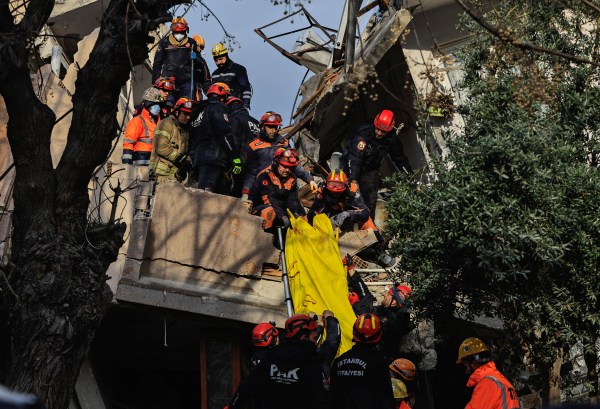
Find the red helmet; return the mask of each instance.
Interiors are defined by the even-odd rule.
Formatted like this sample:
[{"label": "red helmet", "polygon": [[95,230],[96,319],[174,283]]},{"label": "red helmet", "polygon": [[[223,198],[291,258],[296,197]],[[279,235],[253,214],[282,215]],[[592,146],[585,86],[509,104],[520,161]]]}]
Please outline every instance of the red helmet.
[{"label": "red helmet", "polygon": [[382,334],[381,322],[377,316],[373,314],[367,313],[358,316],[353,328],[353,341],[360,343],[374,344],[380,341]]},{"label": "red helmet", "polygon": [[261,118],[259,124],[260,126],[265,125],[278,126],[276,127],[282,126],[282,116],[277,113],[273,111],[267,111]]},{"label": "red helmet", "polygon": [[389,110],[383,110],[376,116],[374,122],[374,126],[378,129],[387,132],[391,131],[394,127],[395,121],[393,112]]},{"label": "red helmet", "polygon": [[407,299],[411,296],[412,292],[411,288],[407,286],[398,283],[394,283],[394,284],[389,290],[390,295],[392,295],[397,302],[399,306],[403,307],[406,303]]},{"label": "red helmet", "polygon": [[273,324],[269,323],[260,323],[253,328],[252,335],[252,341],[254,346],[259,347],[268,347],[276,344],[276,340],[279,334],[278,330]]},{"label": "red helmet", "polygon": [[393,372],[397,374],[403,379],[407,381],[413,381],[415,376],[416,371],[416,367],[413,362],[407,359],[400,358],[395,360],[389,365],[389,369]]},{"label": "red helmet", "polygon": [[319,329],[315,319],[305,314],[296,314],[287,319],[285,324],[286,334],[286,339],[290,339],[297,338],[310,332]]},{"label": "red helmet", "polygon": [[160,77],[154,82],[153,87],[165,91],[170,92],[175,90],[175,78],[171,76],[172,77]]},{"label": "red helmet", "polygon": [[214,94],[220,96],[227,96],[231,93],[231,89],[230,88],[227,84],[219,82],[212,84],[209,88],[206,93],[207,96]]},{"label": "red helmet", "polygon": [[175,111],[180,111],[190,113],[192,112],[192,102],[189,98],[183,97],[177,100],[173,109]]},{"label": "red helmet", "polygon": [[356,292],[352,292],[348,294],[348,299],[351,305],[353,305],[357,302],[359,301],[359,297],[357,293]]},{"label": "red helmet", "polygon": [[176,32],[187,32],[189,28],[188,25],[187,21],[182,17],[177,17],[172,20],[171,27],[171,31],[175,33]]},{"label": "red helmet", "polygon": [[233,96],[229,96],[225,104],[228,105],[237,103],[242,104],[243,102],[240,98]]},{"label": "red helmet", "polygon": [[273,165],[279,165],[290,168],[296,167],[298,164],[298,155],[296,150],[292,148],[284,149],[286,148],[280,148],[275,151],[273,159]]},{"label": "red helmet", "polygon": [[326,182],[326,189],[333,193],[340,193],[344,191],[348,188],[348,179],[346,174],[341,170],[331,171],[327,177]]}]

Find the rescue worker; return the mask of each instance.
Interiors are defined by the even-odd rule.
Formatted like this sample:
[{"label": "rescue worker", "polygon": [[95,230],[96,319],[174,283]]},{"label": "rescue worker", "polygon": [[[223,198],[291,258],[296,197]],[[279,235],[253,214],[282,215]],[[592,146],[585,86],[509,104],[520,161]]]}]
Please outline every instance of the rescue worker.
[{"label": "rescue worker", "polygon": [[229,170],[234,174],[241,174],[242,164],[239,151],[236,151],[230,121],[224,104],[229,94],[229,87],[223,83],[216,83],[211,85],[207,93],[208,98],[203,110],[192,124],[191,139],[191,149],[194,153],[194,164],[197,170],[198,188],[217,193],[229,194],[231,189],[231,183],[227,181],[225,172]]},{"label": "rescue worker", "polygon": [[334,408],[339,409],[355,408],[368,409],[394,409],[393,392],[387,364],[383,356],[376,347],[382,336],[382,329],[380,321],[376,315],[368,313],[359,315],[353,327],[353,340],[355,344],[351,349],[334,360],[331,372],[331,389]]},{"label": "rescue worker", "polygon": [[275,153],[272,160],[272,165],[261,172],[256,179],[250,194],[250,199],[253,204],[252,214],[263,218],[263,229],[270,233],[274,233],[278,227],[289,228],[291,224],[288,215],[288,209],[296,216],[305,216],[305,211],[298,198],[296,178],[292,170],[298,166],[297,152],[293,149],[287,149],[279,148]]},{"label": "rescue worker", "polygon": [[241,99],[245,107],[249,110],[252,96],[252,87],[249,81],[246,68],[243,66],[234,62],[231,59],[228,54],[229,51],[223,43],[216,43],[212,49],[212,56],[218,68],[212,74],[212,79],[213,83],[220,82],[226,83],[232,90],[232,95]]},{"label": "rescue worker", "polygon": [[247,408],[253,399],[257,404],[256,408],[261,409],[278,409],[282,408],[293,409],[330,409],[330,399],[328,391],[328,383],[323,372],[322,361],[317,350],[316,344],[319,336],[318,326],[315,320],[308,315],[298,314],[287,319],[285,326],[286,332],[284,341],[265,357],[261,361],[240,384],[227,408],[232,409]]},{"label": "rescue worker", "polygon": [[150,158],[152,150],[152,145],[155,129],[160,120],[161,108],[161,104],[163,101],[163,96],[161,92],[154,88],[147,88],[144,93],[140,111],[138,115],[133,117],[126,126],[123,143],[123,147],[122,164],[132,164],[137,167],[141,166],[145,167],[149,166]]},{"label": "rescue worker", "polygon": [[380,185],[380,176],[379,169],[384,158],[389,154],[394,163],[399,170],[411,171],[408,161],[403,152],[402,144],[393,132],[395,123],[394,116],[390,110],[382,110],[375,118],[373,122],[366,122],[358,127],[349,144],[345,148],[341,160],[345,171],[352,183],[357,183],[361,194],[370,212],[371,217],[375,219],[378,189]]},{"label": "rescue worker", "polygon": [[385,253],[385,241],[369,214],[369,210],[363,200],[357,188],[356,184],[349,185],[347,176],[342,170],[336,170],[329,173],[326,179],[320,184],[314,201],[308,213],[308,219],[311,224],[315,215],[320,214],[325,214],[330,218],[333,228],[340,228],[341,231],[353,231],[356,223],[360,230],[372,229],[378,241],[375,251],[375,256],[376,262],[386,267],[390,267],[397,263],[395,259]]},{"label": "rescue worker", "polygon": [[[205,85],[202,81],[207,76],[208,70],[205,63],[198,59],[199,55],[196,51],[197,45],[193,39],[188,37],[189,28],[186,20],[181,17],[176,17],[171,24],[171,33],[159,41],[154,59],[152,75],[152,82],[155,82],[160,76],[165,77],[174,77],[178,87],[178,94],[170,96],[171,101],[175,101],[176,97],[186,97],[195,99],[197,87],[197,83]],[[194,84],[192,84],[192,69],[193,73]],[[195,59],[191,58],[195,53]],[[206,70],[205,74],[202,70]]]},{"label": "rescue worker", "polygon": [[402,358],[398,358],[389,365],[390,372],[394,394],[394,398],[397,404],[397,409],[412,409],[415,405],[415,382],[416,366],[410,360]]},{"label": "rescue worker", "polygon": [[383,328],[383,337],[379,347],[388,362],[394,359],[399,353],[401,338],[412,330],[410,315],[407,304],[412,292],[411,288],[398,282],[384,290],[382,304],[378,303],[373,295],[363,281],[360,275],[355,273],[353,261],[351,256],[347,255],[343,261],[347,268],[349,277],[348,282],[349,292],[354,293],[352,298],[355,298],[352,303],[352,308],[357,315],[368,313],[376,314],[380,318]]},{"label": "rescue worker", "polygon": [[187,128],[190,121],[192,109],[192,101],[187,98],[180,98],[176,103],[170,116],[161,121],[156,128],[153,143],[153,148],[150,160],[150,169],[156,176],[158,182],[172,180],[176,180],[182,183],[186,178],[188,173],[193,167],[191,159],[187,153],[189,136]]},{"label": "rescue worker", "polygon": [[205,41],[203,37],[197,34],[192,37],[196,43],[196,59],[194,63],[198,65],[198,67],[196,72],[199,77],[195,77],[195,81],[197,85],[197,89],[199,94],[197,99],[199,100],[202,99],[200,92],[204,92],[205,96],[209,88],[212,83],[212,79],[211,74],[206,61],[202,55],[202,53],[205,47]]},{"label": "rescue worker", "polygon": [[467,383],[467,387],[474,388],[470,402],[466,405],[465,409],[515,409],[520,408],[520,404],[516,391],[510,382],[500,372],[496,367],[492,359],[490,350],[484,342],[477,338],[469,337],[462,342],[459,348],[456,364],[463,364],[466,370],[466,374],[470,376]]},{"label": "rescue worker", "polygon": [[252,342],[255,349],[251,359],[252,367],[256,367],[265,356],[271,352],[273,348],[279,344],[279,332],[274,322],[264,322],[256,325],[252,332]]},{"label": "rescue worker", "polygon": [[175,78],[173,77],[163,78],[165,77],[159,77],[153,84],[154,88],[160,90],[163,96],[163,99],[165,102],[162,107],[161,118],[162,119],[166,118],[171,113],[174,103],[170,98],[171,94],[175,92],[176,88]]},{"label": "rescue worker", "polygon": [[[246,167],[244,180],[242,188],[242,201],[248,200],[248,195],[258,174],[264,169],[270,165],[274,154],[277,149],[291,147],[289,140],[278,132],[282,124],[282,116],[272,111],[267,111],[261,118],[259,123],[260,131],[258,137],[245,146],[244,154]],[[310,173],[305,170],[303,166],[299,162],[294,171],[295,175],[306,183],[310,185],[312,193],[316,193],[318,186]]]},{"label": "rescue worker", "polygon": [[[259,122],[249,114],[248,108],[247,110],[240,99],[231,95],[226,102],[227,109],[232,131],[236,152],[242,152],[245,146],[252,140],[258,137],[259,133]],[[233,177],[233,184],[232,195],[236,197],[240,197],[245,176],[245,168],[246,170],[245,155],[241,154],[242,164],[242,173]]]}]

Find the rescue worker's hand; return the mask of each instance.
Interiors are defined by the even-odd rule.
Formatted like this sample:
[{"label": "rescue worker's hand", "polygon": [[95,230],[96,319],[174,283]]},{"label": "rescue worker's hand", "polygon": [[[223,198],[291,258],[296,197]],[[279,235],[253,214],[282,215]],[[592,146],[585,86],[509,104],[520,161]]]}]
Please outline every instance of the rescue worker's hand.
[{"label": "rescue worker's hand", "polygon": [[174,175],[178,182],[184,182],[188,175],[188,172],[182,168],[178,168]]},{"label": "rescue worker's hand", "polygon": [[348,254],[345,254],[347,255],[343,258],[342,262],[344,266],[349,267],[354,265],[353,260],[353,259],[352,255]]},{"label": "rescue worker's hand", "polygon": [[317,193],[318,189],[318,187],[317,183],[312,180],[309,183],[311,192],[313,193]]},{"label": "rescue worker's hand", "polygon": [[179,169],[186,172],[186,173],[193,168],[192,160],[191,159],[189,155],[184,154],[180,154],[173,162],[174,165]]},{"label": "rescue worker's hand", "polygon": [[342,212],[337,214],[331,217],[330,219],[333,227],[341,227],[346,219],[350,216],[349,212],[345,211]]},{"label": "rescue worker's hand", "polygon": [[233,159],[233,164],[232,173],[236,175],[240,174],[242,171],[242,163],[240,158],[239,157]]},{"label": "rescue worker's hand", "polygon": [[353,192],[357,192],[359,187],[358,182],[356,180],[352,180],[350,183],[350,191]]},{"label": "rescue worker's hand", "polygon": [[324,321],[329,317],[333,317],[334,315],[334,313],[332,311],[328,310],[324,310],[322,316],[322,320]]},{"label": "rescue worker's hand", "polygon": [[291,225],[290,219],[286,216],[283,216],[282,219],[283,227],[285,228],[289,228]]},{"label": "rescue worker's hand", "polygon": [[251,210],[253,205],[252,201],[249,200],[248,194],[244,193],[245,194],[242,194],[241,198],[240,198],[243,203],[248,209],[249,213]]}]

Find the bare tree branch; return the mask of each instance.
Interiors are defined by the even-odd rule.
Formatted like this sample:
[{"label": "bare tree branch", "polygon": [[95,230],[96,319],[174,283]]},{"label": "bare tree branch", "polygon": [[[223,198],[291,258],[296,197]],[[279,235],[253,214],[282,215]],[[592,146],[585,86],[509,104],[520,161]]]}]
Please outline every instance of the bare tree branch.
[{"label": "bare tree branch", "polygon": [[30,0],[24,16],[19,25],[29,33],[37,35],[47,21],[50,16],[55,4],[54,0]]},{"label": "bare tree branch", "polygon": [[594,9],[595,11],[600,13],[600,6],[599,6],[588,0],[580,0],[588,6]]},{"label": "bare tree branch", "polygon": [[520,49],[544,54],[548,54],[560,57],[574,62],[593,65],[593,66],[600,67],[600,63],[574,55],[560,52],[559,51],[525,43],[518,39],[511,36],[507,33],[501,33],[499,29],[488,23],[483,17],[479,15],[473,10],[462,0],[455,0],[463,10],[481,26],[496,37],[502,41],[510,44]]}]

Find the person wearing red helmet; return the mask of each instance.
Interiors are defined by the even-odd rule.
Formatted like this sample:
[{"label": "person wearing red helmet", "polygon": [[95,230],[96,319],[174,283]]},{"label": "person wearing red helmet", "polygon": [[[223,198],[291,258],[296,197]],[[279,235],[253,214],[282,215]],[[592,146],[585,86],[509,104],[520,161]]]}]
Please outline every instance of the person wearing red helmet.
[{"label": "person wearing red helmet", "polygon": [[192,110],[192,101],[187,98],[180,98],[175,104],[171,115],[160,122],[155,129],[153,143],[153,147],[150,159],[150,167],[151,171],[157,178],[158,182],[169,180],[176,180],[183,182],[186,178],[188,173],[192,168],[192,162],[188,152],[188,146],[189,136],[187,128],[190,121]]},{"label": "person wearing red helmet", "polygon": [[358,316],[353,327],[353,340],[355,344],[351,349],[334,360],[331,371],[331,390],[334,408],[339,409],[351,408],[372,409],[392,409],[394,406],[392,386],[388,371],[388,366],[382,354],[378,351],[377,346],[382,337],[382,325],[379,318],[375,314],[367,313]]},{"label": "person wearing red helmet", "polygon": [[[293,147],[289,140],[279,133],[283,121],[281,115],[273,111],[267,111],[261,118],[259,124],[260,131],[258,136],[244,146],[244,154],[246,166],[245,176],[242,187],[242,201],[248,200],[248,196],[256,178],[259,173],[270,165],[275,151],[280,148],[284,148]],[[309,185],[314,193],[318,188],[310,172],[309,174],[299,162],[294,171],[295,175]]]},{"label": "person wearing red helmet", "polygon": [[377,197],[380,181],[379,169],[384,158],[389,154],[396,167],[400,170],[412,171],[408,161],[404,154],[402,144],[395,134],[395,118],[392,111],[385,109],[378,114],[373,121],[365,122],[357,128],[350,142],[344,150],[341,159],[344,170],[352,183],[357,183],[364,200],[370,212],[370,216],[374,219],[376,209]]},{"label": "person wearing red helmet", "polygon": [[250,199],[253,204],[252,214],[263,218],[263,227],[266,232],[274,233],[278,227],[290,227],[290,222],[287,212],[288,208],[295,216],[305,216],[305,211],[299,200],[296,179],[293,170],[298,166],[298,158],[296,150],[280,148],[273,154],[272,164],[260,173],[256,179],[250,194]]},{"label": "person wearing red helmet", "polygon": [[192,122],[191,139],[191,150],[194,154],[194,164],[197,169],[198,188],[208,191],[223,194],[230,194],[231,188],[230,178],[225,175],[230,171],[234,176],[242,172],[241,152],[236,146],[231,125],[225,104],[230,94],[230,88],[225,83],[213,83],[207,91],[208,100],[204,103],[204,108]]},{"label": "person wearing red helmet", "polygon": [[205,92],[211,83],[211,76],[206,62],[197,50],[198,46],[196,42],[193,38],[188,37],[189,27],[187,21],[182,17],[175,17],[171,23],[171,30],[170,34],[159,41],[153,62],[152,79],[153,84],[160,77],[174,77],[179,87],[171,98],[172,103],[178,97],[187,97],[192,99],[196,99],[196,90],[202,88]]},{"label": "person wearing red helmet", "polygon": [[264,322],[256,325],[252,332],[252,342],[255,349],[251,359],[252,367],[256,367],[265,356],[272,351],[272,349],[279,344],[279,331],[275,326],[275,322]]},{"label": "person wearing red helmet", "polygon": [[267,354],[241,383],[228,405],[228,409],[241,409],[249,407],[253,400],[258,403],[257,407],[264,409],[278,409],[284,407],[290,409],[330,409],[330,399],[328,391],[328,382],[323,371],[322,360],[317,350],[316,344],[320,334],[319,327],[315,319],[305,314],[297,314],[288,318],[285,325],[285,338],[281,344],[273,349],[271,353]]}]

